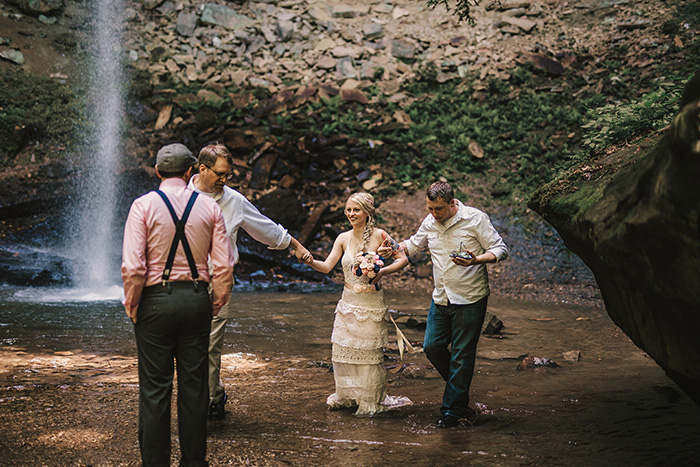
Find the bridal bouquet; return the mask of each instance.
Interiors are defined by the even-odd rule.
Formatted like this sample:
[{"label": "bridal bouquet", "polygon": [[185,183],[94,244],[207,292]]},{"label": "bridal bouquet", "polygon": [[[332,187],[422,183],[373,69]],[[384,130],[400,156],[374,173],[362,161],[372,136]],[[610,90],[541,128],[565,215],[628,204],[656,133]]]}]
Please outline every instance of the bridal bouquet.
[{"label": "bridal bouquet", "polygon": [[378,272],[384,265],[384,258],[374,252],[360,252],[355,257],[353,264],[353,268],[356,276],[360,277],[364,275],[371,280],[375,278]]}]

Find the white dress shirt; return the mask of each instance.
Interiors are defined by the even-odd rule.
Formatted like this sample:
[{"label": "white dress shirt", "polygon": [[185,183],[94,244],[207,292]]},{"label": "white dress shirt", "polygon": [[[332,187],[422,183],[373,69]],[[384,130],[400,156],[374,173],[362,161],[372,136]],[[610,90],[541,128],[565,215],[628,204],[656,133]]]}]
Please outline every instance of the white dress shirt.
[{"label": "white dress shirt", "polygon": [[404,242],[407,254],[411,255],[428,248],[433,264],[433,275],[435,286],[432,297],[434,302],[439,305],[453,304],[458,305],[472,304],[489,295],[489,288],[486,264],[478,264],[465,267],[454,264],[449,254],[460,249],[472,251],[476,257],[488,251],[495,255],[497,262],[505,259],[509,252],[501,237],[491,223],[487,214],[475,208],[463,205],[459,200],[455,200],[458,208],[457,213],[442,224],[436,221],[432,214],[426,217],[416,233]]},{"label": "white dress shirt", "polygon": [[291,236],[285,228],[262,214],[245,196],[228,186],[224,186],[223,193],[217,194],[204,192],[198,189],[193,181],[200,175],[196,175],[189,181],[189,188],[213,198],[222,210],[226,228],[234,255],[234,262],[238,263],[239,255],[237,244],[238,229],[242,228],[255,240],[268,246],[269,249],[278,250],[288,248],[291,241]]}]

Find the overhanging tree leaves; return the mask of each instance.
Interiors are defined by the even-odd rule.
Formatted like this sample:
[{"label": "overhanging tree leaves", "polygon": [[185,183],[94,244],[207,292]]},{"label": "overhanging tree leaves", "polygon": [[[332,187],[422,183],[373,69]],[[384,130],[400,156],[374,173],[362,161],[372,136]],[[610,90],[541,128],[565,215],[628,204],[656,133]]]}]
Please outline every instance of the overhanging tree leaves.
[{"label": "overhanging tree leaves", "polygon": [[[470,10],[472,6],[478,6],[478,1],[474,0],[456,0],[454,8],[454,12],[458,17],[460,21],[465,20],[471,24],[473,24],[474,20],[471,15]],[[442,3],[449,12],[450,10],[450,0],[426,0],[429,7],[434,8]]]}]

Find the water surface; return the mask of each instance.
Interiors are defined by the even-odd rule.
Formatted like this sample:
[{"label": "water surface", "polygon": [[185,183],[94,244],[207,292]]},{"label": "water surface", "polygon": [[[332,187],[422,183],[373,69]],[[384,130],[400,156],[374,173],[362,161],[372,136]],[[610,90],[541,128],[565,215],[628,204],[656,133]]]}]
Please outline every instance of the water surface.
[{"label": "water surface", "polygon": [[[442,431],[435,426],[444,384],[421,354],[407,356],[403,373],[389,373],[389,393],[411,397],[415,406],[374,418],[354,418],[348,411],[328,412],[323,402],[334,385],[328,368],[333,311],[340,293],[237,293],[225,337],[223,378],[231,396],[226,422],[212,425],[209,449],[213,465],[235,452],[261,452],[276,465],[392,465],[411,462],[427,465],[697,465],[700,458],[700,409],[690,401],[649,357],[633,345],[601,309],[491,298],[489,310],[507,325],[502,336],[481,338],[471,401],[480,414],[474,425]],[[106,300],[38,298],[37,291],[5,289],[0,296],[0,351],[20,350],[32,354],[79,354],[112,355],[134,359],[133,328],[117,299]],[[388,293],[387,302],[397,315],[409,314],[424,319],[429,298],[419,294]],[[560,367],[519,371],[516,366],[525,355],[553,359]],[[411,341],[422,341],[422,330],[403,328]],[[562,354],[574,350],[581,352],[580,361],[564,361]],[[18,382],[0,379],[6,388]]]}]

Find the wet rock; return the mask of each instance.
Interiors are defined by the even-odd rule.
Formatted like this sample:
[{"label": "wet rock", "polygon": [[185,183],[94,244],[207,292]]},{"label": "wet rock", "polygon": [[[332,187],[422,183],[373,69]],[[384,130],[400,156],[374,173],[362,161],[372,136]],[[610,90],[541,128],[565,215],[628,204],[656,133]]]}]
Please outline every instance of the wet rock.
[{"label": "wet rock", "polygon": [[358,102],[362,104],[367,104],[368,100],[366,96],[358,89],[341,89],[340,95],[343,100],[347,101],[351,101]]},{"label": "wet rock", "polygon": [[503,330],[504,326],[503,322],[496,316],[494,315],[487,314],[488,319],[486,322],[482,332],[484,334],[499,334]]},{"label": "wet rock", "polygon": [[363,50],[359,47],[351,46],[338,46],[331,50],[332,55],[336,58],[341,58],[348,57],[355,58],[359,57]]},{"label": "wet rock", "polygon": [[338,18],[353,18],[359,16],[367,15],[369,12],[369,5],[360,5],[356,6],[344,5],[333,5],[330,9],[332,16]]},{"label": "wet rock", "polygon": [[299,243],[305,244],[312,239],[319,230],[324,215],[330,206],[330,203],[326,201],[321,203],[314,208],[304,224],[298,237]]},{"label": "wet rock", "polygon": [[286,20],[279,20],[277,26],[277,33],[279,37],[280,41],[285,42],[290,41],[293,37],[296,29],[295,25],[292,21]]},{"label": "wet rock", "polygon": [[364,25],[362,30],[364,37],[368,39],[373,39],[382,36],[384,31],[383,25],[379,23],[375,22],[369,22]]},{"label": "wet rock", "polygon": [[0,58],[4,59],[19,65],[22,65],[25,61],[23,53],[17,50],[11,49],[7,49],[3,50],[0,50]]},{"label": "wet rock", "polygon": [[250,187],[254,189],[264,189],[267,185],[270,178],[270,174],[277,160],[278,156],[277,152],[273,151],[261,156],[256,162],[253,168],[250,184]]},{"label": "wet rock", "polygon": [[401,58],[410,59],[415,57],[416,48],[414,45],[398,40],[394,40],[392,43],[392,54],[394,57]]},{"label": "wet rock", "polygon": [[325,55],[324,54],[316,63],[317,67],[322,69],[327,70],[335,68],[337,63],[335,59],[332,57]]},{"label": "wet rock", "polygon": [[618,29],[622,31],[627,31],[647,28],[651,23],[645,20],[638,20],[632,21],[625,22],[618,24]]},{"label": "wet rock", "polygon": [[372,12],[376,13],[377,14],[391,14],[394,8],[392,4],[384,2],[377,5],[372,8]]},{"label": "wet rock", "polygon": [[203,7],[200,19],[203,24],[218,26],[233,30],[243,29],[252,26],[255,22],[255,21],[244,15],[239,14],[234,10],[225,6],[216,4],[208,3]]},{"label": "wet rock", "polygon": [[556,76],[561,75],[564,71],[564,67],[561,63],[556,60],[537,53],[530,53],[528,54],[524,54],[522,58],[526,60],[532,61],[536,67],[545,71],[551,75]]},{"label": "wet rock", "polygon": [[560,367],[557,363],[552,360],[547,358],[535,357],[525,357],[517,366],[517,370],[521,371],[534,369],[541,368],[558,368]]},{"label": "wet rock", "polygon": [[358,75],[351,57],[345,57],[337,61],[336,65],[336,69],[338,76],[342,79],[352,78],[356,78]]},{"label": "wet rock", "polygon": [[302,205],[294,191],[280,188],[262,196],[255,202],[256,207],[266,216],[295,233],[302,227],[306,214],[306,210]]},{"label": "wet rock", "polygon": [[436,371],[432,368],[423,365],[411,363],[407,363],[402,366],[399,373],[403,376],[416,379],[428,379],[435,378]]},{"label": "wet rock", "polygon": [[477,350],[477,357],[488,360],[496,360],[500,361],[507,360],[513,360],[522,361],[528,354],[513,353],[512,351],[486,350]]},{"label": "wet rock", "polygon": [[479,143],[475,141],[473,141],[469,143],[468,148],[468,153],[474,157],[478,158],[480,159],[484,157],[484,153],[483,149]]},{"label": "wet rock", "polygon": [[514,26],[525,32],[530,32],[536,25],[536,23],[530,20],[524,18],[508,17],[506,16],[501,19],[501,24],[504,24]]},{"label": "wet rock", "polygon": [[146,9],[151,10],[155,9],[156,8],[161,5],[164,1],[165,0],[143,0],[143,4]]},{"label": "wet rock", "polygon": [[48,17],[44,15],[38,15],[38,20],[43,24],[47,25],[51,25],[55,24],[58,20],[56,17],[52,16]]},{"label": "wet rock", "polygon": [[260,30],[263,34],[263,36],[268,43],[273,43],[277,42],[278,38],[277,34],[273,30],[271,26],[266,24],[266,25],[261,26]]},{"label": "wet rock", "polygon": [[526,0],[506,0],[497,2],[496,6],[499,11],[505,11],[515,9],[526,9],[531,6],[531,2]]},{"label": "wet rock", "polygon": [[579,350],[574,350],[566,352],[562,353],[562,358],[567,361],[575,362],[580,360],[581,356],[581,351]]},{"label": "wet rock", "polygon": [[307,14],[316,22],[320,25],[325,26],[332,23],[332,18],[329,12],[324,8],[320,6],[313,6],[307,10]]},{"label": "wet rock", "polygon": [[17,6],[23,12],[30,15],[35,15],[52,13],[62,9],[64,5],[63,0],[9,0],[9,3]]},{"label": "wet rock", "polygon": [[251,150],[264,144],[270,134],[265,128],[247,128],[243,129],[237,128],[229,128],[224,131],[223,135],[224,143],[231,151],[235,151],[243,153],[247,153]]},{"label": "wet rock", "polygon": [[178,16],[176,25],[176,29],[177,33],[183,36],[193,36],[197,23],[197,17],[196,13],[192,12],[182,11]]}]

